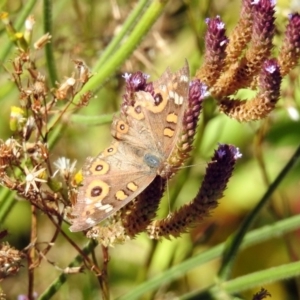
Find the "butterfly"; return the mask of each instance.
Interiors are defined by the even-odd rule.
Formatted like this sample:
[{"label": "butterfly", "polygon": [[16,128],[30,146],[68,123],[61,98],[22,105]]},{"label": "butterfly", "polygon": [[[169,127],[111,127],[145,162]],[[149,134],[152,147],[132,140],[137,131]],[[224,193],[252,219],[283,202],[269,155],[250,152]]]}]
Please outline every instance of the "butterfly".
[{"label": "butterfly", "polygon": [[77,201],[72,209],[73,221],[70,230],[74,232],[81,231],[91,228],[116,212],[139,195],[144,190],[148,187],[157,175],[166,178],[170,177],[168,160],[176,148],[177,141],[182,129],[182,122],[185,110],[187,109],[189,92],[189,84],[190,80],[188,63],[174,73],[168,68],[159,79],[153,82],[151,91],[140,90],[133,93],[133,99],[122,106],[120,114],[114,117],[111,128],[112,139],[111,145],[94,158],[88,157],[82,169],[83,181],[78,192]]}]

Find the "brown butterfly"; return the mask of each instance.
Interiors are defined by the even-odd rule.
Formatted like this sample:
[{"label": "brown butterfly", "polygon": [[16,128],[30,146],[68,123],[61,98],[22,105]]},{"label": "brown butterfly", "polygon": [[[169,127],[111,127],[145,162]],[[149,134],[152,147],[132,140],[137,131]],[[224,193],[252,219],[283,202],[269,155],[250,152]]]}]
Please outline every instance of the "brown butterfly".
[{"label": "brown butterfly", "polygon": [[135,92],[132,103],[124,106],[119,116],[115,117],[112,124],[111,131],[113,138],[111,145],[94,158],[88,157],[82,170],[83,178],[83,184],[79,189],[77,201],[72,212],[74,219],[70,230],[75,232],[85,230],[95,225],[113,214],[140,194],[154,179],[158,175],[168,179],[168,160],[176,146],[177,141],[182,129],[182,119],[188,104],[189,86],[189,67],[187,63],[177,72],[172,72],[168,68],[157,81],[153,82],[153,92],[139,91]]}]

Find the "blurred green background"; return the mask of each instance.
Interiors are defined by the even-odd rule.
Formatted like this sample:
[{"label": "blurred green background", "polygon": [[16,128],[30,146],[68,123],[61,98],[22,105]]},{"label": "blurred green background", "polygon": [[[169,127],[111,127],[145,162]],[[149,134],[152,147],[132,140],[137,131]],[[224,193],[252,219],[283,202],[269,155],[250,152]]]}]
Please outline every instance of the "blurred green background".
[{"label": "blurred green background", "polygon": [[[213,100],[207,101],[199,125],[201,136],[197,138],[197,146],[193,153],[193,162],[188,178],[182,178],[179,173],[169,184],[170,194],[177,181],[184,182],[183,188],[171,204],[172,209],[192,200],[199,189],[206,165],[218,143],[229,143],[239,147],[243,156],[238,162],[225,194],[218,207],[203,223],[179,238],[157,242],[150,240],[145,234],[141,234],[135,239],[110,249],[109,284],[113,299],[132,290],[142,282],[185,260],[226,240],[260,199],[268,187],[293,154],[300,141],[299,119],[291,118],[291,108],[299,114],[299,66],[284,79],[282,86],[282,98],[267,120],[245,124],[232,120],[217,111]],[[205,18],[220,15],[229,33],[239,19],[240,0],[196,1],[180,1],[174,0],[169,2],[164,12],[127,61],[97,90],[89,105],[76,113],[88,116],[100,116],[113,113],[118,111],[124,84],[122,73],[141,70],[151,75],[150,79],[155,80],[168,67],[174,70],[180,68],[186,58],[190,65],[192,77],[201,64],[204,50]],[[76,58],[84,60],[89,67],[93,68],[103,51],[134,7],[137,1],[75,1],[52,1],[52,43],[59,82],[71,75],[74,67],[72,59]],[[51,152],[51,162],[62,156],[77,160],[78,169],[82,166],[87,156],[94,156],[110,144],[110,124],[96,126],[74,121],[70,118],[66,120],[67,126]],[[300,259],[299,231],[257,245],[240,252],[234,265],[233,278]],[[298,164],[288,175],[265,209],[257,218],[255,224],[257,228],[300,212],[300,168]],[[221,260],[214,260],[202,266],[194,268],[169,285],[163,286],[153,294],[144,295],[144,299],[173,299],[190,291],[207,287],[213,283]],[[18,104],[18,92],[6,70],[11,70],[11,59],[15,58],[16,51],[13,47],[3,61],[0,76],[0,138],[5,140],[13,135],[8,128],[10,107]],[[30,233],[30,204],[18,199],[1,228],[9,230],[8,241],[19,250],[28,245]],[[99,299],[100,289],[94,276],[87,270],[84,274],[68,276],[67,281],[52,299]],[[263,286],[272,294],[272,299],[299,299],[299,280],[295,279]],[[61,268],[65,268],[77,253],[61,236],[47,257]],[[27,292],[27,280],[26,261],[24,267],[17,276],[4,280],[1,285],[9,300]],[[35,290],[39,296],[61,272],[44,260],[36,270]],[[278,1],[276,12],[278,31],[275,40],[274,54],[280,45],[288,14],[297,9],[297,1]],[[43,1],[36,1],[31,12],[36,19],[33,40],[37,40],[43,33]],[[1,1],[2,10],[8,11],[13,22],[18,20],[27,1]],[[55,230],[44,214],[40,214],[38,232],[40,243],[47,243]],[[34,52],[38,69],[47,75],[44,51]],[[166,216],[169,211],[169,203],[167,195],[161,203],[159,215]],[[81,246],[87,242],[81,234],[68,233]],[[0,35],[0,45],[6,45],[9,41],[2,25]],[[259,287],[241,293],[241,298],[250,299]],[[254,93],[245,90],[237,94],[244,98],[251,98]],[[102,257],[100,246],[96,251],[101,266]]]}]

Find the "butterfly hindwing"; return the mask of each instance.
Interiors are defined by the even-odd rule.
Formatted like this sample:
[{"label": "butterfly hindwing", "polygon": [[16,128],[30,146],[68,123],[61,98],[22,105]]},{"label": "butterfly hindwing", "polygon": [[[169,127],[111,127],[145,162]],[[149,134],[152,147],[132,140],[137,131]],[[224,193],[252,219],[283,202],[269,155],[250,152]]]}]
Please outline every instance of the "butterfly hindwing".
[{"label": "butterfly hindwing", "polygon": [[[132,149],[123,143],[114,143],[93,159],[88,159],[83,169],[83,184],[79,189],[77,201],[72,213],[75,218],[70,229],[72,231],[81,231],[90,228],[116,212],[132,200],[138,195],[152,182],[156,175],[149,167],[135,156],[131,154]],[[112,154],[107,156],[107,152]]]}]

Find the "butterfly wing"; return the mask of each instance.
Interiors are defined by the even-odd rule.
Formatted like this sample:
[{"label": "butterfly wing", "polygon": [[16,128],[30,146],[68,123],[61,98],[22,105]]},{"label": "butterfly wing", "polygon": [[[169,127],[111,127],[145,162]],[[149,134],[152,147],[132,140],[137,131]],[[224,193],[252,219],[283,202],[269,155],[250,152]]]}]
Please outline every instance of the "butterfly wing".
[{"label": "butterfly wing", "polygon": [[155,94],[154,98],[150,93],[141,91],[136,93],[136,102],[133,106],[128,107],[127,111],[114,119],[111,130],[115,141],[95,158],[89,158],[83,168],[83,185],[79,189],[77,201],[73,209],[74,221],[70,231],[80,231],[90,228],[116,212],[140,194],[154,179],[160,167],[156,166],[157,161],[162,165],[171,154],[176,145],[178,136],[182,128],[182,119],[187,106],[189,83],[189,68],[187,62],[183,68],[173,74],[168,68],[161,77],[153,83]]},{"label": "butterfly wing", "polygon": [[128,144],[115,141],[95,158],[88,158],[83,168],[83,184],[79,189],[77,200],[72,213],[75,217],[70,230],[74,232],[85,230],[95,225],[116,212],[132,200],[138,195],[154,180],[156,173],[143,162],[143,153],[141,152],[137,155],[135,149]]},{"label": "butterfly wing", "polygon": [[[155,101],[155,105],[150,110],[148,107],[149,114],[146,115],[154,128],[160,127],[159,131],[154,131],[156,134],[155,140],[159,142],[162,150],[166,158],[169,157],[178,141],[178,134],[181,132],[183,124],[183,117],[188,105],[189,85],[190,79],[188,63],[186,61],[184,66],[176,72],[171,72],[168,68],[165,72],[158,80],[153,83],[154,88],[156,95],[155,97],[160,97],[165,100],[166,103],[158,101],[158,105],[156,105],[157,100]],[[157,110],[159,110],[160,114],[156,114]]]},{"label": "butterfly wing", "polygon": [[172,72],[168,68],[164,73],[157,81],[153,82],[154,91],[155,93],[154,97],[149,93],[141,91],[136,93],[137,100],[135,103],[133,108],[128,108],[128,117],[137,118],[137,112],[140,112],[140,119],[144,118],[144,122],[148,125],[148,130],[151,136],[151,140],[156,144],[155,148],[159,151],[162,157],[162,160],[166,160],[171,154],[178,141],[178,135],[182,130],[184,114],[188,106],[189,86],[189,67],[187,61],[184,66],[176,72]]}]

